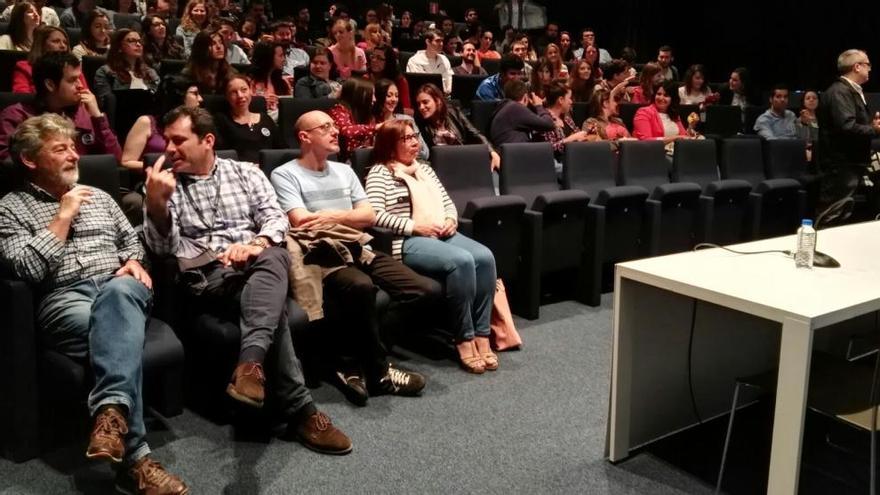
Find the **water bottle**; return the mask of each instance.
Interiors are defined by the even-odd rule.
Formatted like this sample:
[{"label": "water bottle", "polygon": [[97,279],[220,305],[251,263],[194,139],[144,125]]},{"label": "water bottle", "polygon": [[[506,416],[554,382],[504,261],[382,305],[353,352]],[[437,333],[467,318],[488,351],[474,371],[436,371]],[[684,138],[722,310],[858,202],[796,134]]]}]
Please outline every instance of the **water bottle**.
[{"label": "water bottle", "polygon": [[807,219],[803,219],[801,227],[797,231],[797,250],[795,254],[795,263],[797,268],[805,268],[810,269],[813,267],[816,239],[816,232],[812,225],[812,220]]}]

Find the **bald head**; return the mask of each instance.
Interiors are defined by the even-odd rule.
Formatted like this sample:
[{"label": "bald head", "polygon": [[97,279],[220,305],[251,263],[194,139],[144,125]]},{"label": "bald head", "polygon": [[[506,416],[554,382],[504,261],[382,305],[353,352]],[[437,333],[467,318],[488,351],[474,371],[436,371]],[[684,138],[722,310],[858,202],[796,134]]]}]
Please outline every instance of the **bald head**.
[{"label": "bald head", "polygon": [[332,118],[326,113],[322,111],[311,111],[302,115],[295,123],[296,132],[300,142],[301,152],[304,159],[307,155],[314,159],[318,170],[323,169],[323,163],[329,155],[339,152],[338,131]]},{"label": "bald head", "polygon": [[328,114],[319,110],[315,110],[307,112],[299,117],[295,123],[295,129],[297,132],[304,131],[313,127],[321,125],[327,121],[333,121]]}]

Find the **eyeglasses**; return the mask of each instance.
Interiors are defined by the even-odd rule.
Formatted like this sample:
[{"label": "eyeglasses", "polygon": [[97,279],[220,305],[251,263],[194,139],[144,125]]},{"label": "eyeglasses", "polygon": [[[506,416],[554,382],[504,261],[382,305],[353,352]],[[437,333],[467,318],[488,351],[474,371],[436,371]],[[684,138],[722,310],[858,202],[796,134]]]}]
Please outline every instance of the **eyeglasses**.
[{"label": "eyeglasses", "polygon": [[141,45],[143,44],[142,40],[138,38],[139,39],[125,39],[124,42],[132,45]]},{"label": "eyeglasses", "polygon": [[414,141],[418,140],[420,134],[417,132],[414,133],[405,135],[400,137],[400,140],[406,142]]},{"label": "eyeglasses", "polygon": [[860,64],[868,67],[869,68],[873,67],[871,66],[873,65],[869,62],[867,61],[863,61],[861,62],[857,62],[855,63]]},{"label": "eyeglasses", "polygon": [[337,131],[338,129],[334,122],[326,122],[326,123],[310,128],[304,130],[304,132],[310,132],[316,130],[320,130],[322,134],[326,134],[333,131]]},{"label": "eyeglasses", "polygon": [[162,21],[156,21],[151,23],[151,26],[154,27],[162,26],[166,26],[166,23]]}]

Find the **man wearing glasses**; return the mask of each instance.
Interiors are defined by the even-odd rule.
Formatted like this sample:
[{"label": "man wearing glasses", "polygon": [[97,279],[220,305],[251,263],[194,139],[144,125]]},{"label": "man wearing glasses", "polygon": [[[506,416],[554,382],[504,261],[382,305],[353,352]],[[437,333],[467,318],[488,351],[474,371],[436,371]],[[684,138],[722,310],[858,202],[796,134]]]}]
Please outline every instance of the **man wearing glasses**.
[{"label": "man wearing glasses", "polygon": [[821,96],[817,116],[819,128],[818,162],[821,175],[821,191],[819,207],[820,212],[835,202],[854,195],[860,185],[867,186],[868,200],[866,213],[873,217],[877,209],[875,186],[864,180],[869,171],[871,148],[871,139],[880,136],[880,109],[869,109],[862,88],[869,79],[871,64],[865,51],[852,49],[839,54],[837,65],[840,76]]},{"label": "man wearing glasses", "polygon": [[[336,328],[347,333],[345,337],[357,361],[357,366],[338,366],[332,379],[353,404],[364,406],[369,396],[384,394],[417,396],[425,386],[425,378],[420,374],[403,370],[390,363],[379,332],[389,330],[381,325],[376,312],[376,286],[380,287],[391,296],[393,302],[382,321],[403,322],[401,311],[412,314],[426,302],[437,295],[436,283],[420,275],[385,253],[373,251],[371,261],[363,262],[361,258],[342,268],[325,275],[323,279],[323,301],[338,310],[325,311],[326,316]],[[276,168],[271,175],[271,181],[277,192],[280,205],[294,229],[310,231],[328,230],[340,225],[361,231],[374,225],[375,215],[364,189],[350,166],[328,160],[329,155],[339,152],[339,132],[330,116],[319,110],[302,115],[295,124],[301,147],[301,157]]]}]

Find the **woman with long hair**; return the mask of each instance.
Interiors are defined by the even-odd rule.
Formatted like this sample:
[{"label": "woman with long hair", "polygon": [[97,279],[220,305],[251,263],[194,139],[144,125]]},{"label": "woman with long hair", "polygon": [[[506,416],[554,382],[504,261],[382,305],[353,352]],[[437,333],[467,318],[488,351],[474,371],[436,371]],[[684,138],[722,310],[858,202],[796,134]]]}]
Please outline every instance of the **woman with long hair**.
[{"label": "woman with long hair", "polygon": [[697,64],[690,66],[684,74],[684,84],[680,86],[678,91],[681,104],[690,105],[700,105],[702,109],[706,103],[711,103],[718,100],[719,95],[713,93],[708,83],[705,78],[705,69],[703,65]]},{"label": "woman with long hair", "polygon": [[[385,122],[391,120],[411,120],[415,126],[415,122],[411,116],[403,112],[401,94],[400,89],[394,81],[387,79],[380,79],[374,84],[375,92],[375,102],[373,106],[373,114],[376,122]],[[420,134],[419,136],[420,149],[418,158],[422,160],[428,160],[429,156],[429,149]]]},{"label": "woman with long hair", "polygon": [[364,40],[358,43],[357,46],[365,51],[365,52],[380,49],[380,50],[387,46],[385,42],[386,38],[384,33],[380,24],[376,23],[371,23],[366,26],[363,31],[364,35]]},{"label": "woman with long hair", "polygon": [[571,39],[571,34],[567,31],[561,31],[559,37],[559,46],[561,54],[561,58],[563,62],[570,62],[575,60],[573,52],[572,44]]},{"label": "woman with long hair", "polygon": [[554,43],[549,43],[546,47],[544,53],[544,58],[550,63],[552,71],[552,79],[563,78],[568,78],[568,69],[563,60],[560,47]]},{"label": "woman with long hair", "polygon": [[575,68],[570,75],[569,79],[574,102],[588,102],[592,95],[594,89],[596,85],[595,81],[595,77],[592,64],[584,58],[577,61]]},{"label": "woman with long hair", "polygon": [[33,45],[34,32],[41,22],[41,17],[40,12],[34,4],[28,1],[22,1],[13,8],[10,18],[8,34],[0,35],[0,50],[26,51],[30,51]]},{"label": "woman with long hair", "polygon": [[227,80],[234,71],[226,60],[226,46],[222,35],[217,31],[200,31],[193,40],[192,53],[188,63],[183,73],[192,83],[197,85],[203,94],[225,94]]},{"label": "woman with long hair", "polygon": [[159,77],[155,70],[148,66],[143,59],[143,43],[140,33],[134,30],[124,28],[116,31],[113,35],[107,57],[107,63],[97,70],[94,80],[95,84],[94,93],[100,99],[104,99],[114,91],[132,89],[146,90],[155,93],[158,89]]},{"label": "woman with long hair", "polygon": [[799,117],[796,123],[797,127],[805,129],[802,131],[799,130],[799,135],[807,135],[808,146],[812,146],[818,139],[819,128],[816,113],[819,103],[819,94],[814,90],[809,89],[804,92],[801,109],[798,113]]},{"label": "woman with long hair", "polygon": [[366,70],[366,57],[364,51],[356,46],[354,40],[354,36],[352,24],[348,21],[343,19],[339,19],[332,25],[331,34],[335,42],[329,49],[333,56],[340,78],[347,79],[351,76],[351,71],[356,70],[361,71]]},{"label": "woman with long hair", "polygon": [[554,80],[553,73],[553,67],[550,61],[542,57],[534,67],[531,78],[529,90],[541,98],[544,98],[544,89]]},{"label": "woman with long hair", "polygon": [[265,113],[258,113],[250,111],[250,106],[252,99],[251,84],[247,77],[239,74],[230,77],[226,85],[225,97],[229,105],[229,111],[218,114],[216,120],[218,132],[218,149],[235,149],[240,160],[259,164],[259,152],[263,149],[278,149],[287,147],[286,143],[272,118]]},{"label": "woman with long hair", "polygon": [[110,34],[112,30],[109,18],[104,12],[96,9],[92,11],[86,16],[85,23],[85,27],[82,31],[80,43],[70,51],[81,60],[83,56],[106,56],[110,43]]},{"label": "woman with long hair", "polygon": [[184,57],[190,57],[193,43],[197,34],[202,31],[208,28],[211,20],[205,0],[190,0],[186,6],[180,23],[176,30],[175,34],[183,40]]},{"label": "woman with long hair", "polygon": [[[53,52],[70,52],[69,40],[66,31],[58,27],[44,25],[39,27],[35,30],[33,43],[27,59],[19,61],[15,64],[12,74],[12,92],[17,93],[35,93],[36,89],[32,78],[32,64],[46,53]],[[80,82],[85,89],[89,88],[83,73],[80,74]]]},{"label": "woman with long hair", "polygon": [[631,136],[624,123],[619,117],[617,95],[605,89],[597,89],[593,94],[588,106],[588,117],[582,125],[582,129],[590,135],[602,140],[615,141],[625,138],[630,138]]},{"label": "woman with long hair", "polygon": [[750,72],[744,67],[740,67],[733,70],[729,78],[728,86],[721,91],[720,103],[724,105],[729,105],[738,106],[744,109],[745,107],[757,104],[758,98],[754,96],[751,85]]},{"label": "woman with long hair", "polygon": [[399,69],[397,54],[395,49],[390,46],[374,50],[370,53],[368,69],[365,77],[375,83],[380,80],[386,79],[394,82],[400,92],[399,96],[403,111],[408,115],[412,115],[413,111],[410,99],[408,82]]},{"label": "woman with long hair", "polygon": [[661,140],[667,145],[679,139],[688,137],[687,132],[679,116],[679,103],[677,82],[673,81],[663,81],[655,86],[652,92],[653,100],[651,104],[638,109],[635,115],[633,123],[633,136],[640,140]]},{"label": "woman with long hair", "polygon": [[491,315],[496,284],[496,269],[494,255],[487,247],[457,232],[457,210],[439,179],[430,166],[415,159],[419,153],[418,132],[411,122],[402,120],[391,120],[377,131],[372,157],[377,165],[372,167],[366,179],[366,191],[376,216],[375,225],[391,230],[395,236],[392,242],[392,255],[417,272],[440,277],[445,284],[445,301],[455,333],[460,364],[466,371],[478,374],[498,368],[498,357],[491,349],[489,340]]},{"label": "woman with long hair", "polygon": [[421,86],[416,96],[416,101],[418,112],[418,124],[422,135],[425,141],[429,146],[442,145],[469,144],[484,144],[488,147],[490,154],[490,165],[492,170],[497,170],[500,166],[500,156],[494,149],[489,141],[470,121],[457,106],[448,104],[445,95],[436,85],[428,83]]},{"label": "woman with long hair", "polygon": [[372,146],[377,124],[373,114],[374,86],[372,82],[361,78],[351,78],[343,83],[338,99],[338,103],[327,112],[333,120],[339,132],[340,140],[340,150],[339,155],[340,161],[347,162],[352,153],[356,149]]},{"label": "woman with long hair", "polygon": [[143,34],[145,43],[144,48],[144,59],[147,64],[158,71],[161,66],[162,59],[171,59],[180,60],[184,59],[184,52],[182,44],[175,35],[170,35],[167,31],[167,21],[161,17],[156,15],[148,15],[143,18],[141,25],[141,31]]},{"label": "woman with long hair", "polygon": [[[654,88],[663,81],[662,67],[658,63],[650,62],[643,67],[639,77],[639,85],[634,88],[631,97],[631,103],[650,104],[654,102]],[[676,88],[676,97],[678,97],[678,91]]]},{"label": "woman with long hair", "polygon": [[[120,164],[127,169],[138,171],[143,171],[143,156],[148,153],[164,153],[166,146],[166,141],[159,125],[159,121],[155,115],[142,115],[135,122],[128,133],[125,141]],[[169,102],[168,107],[173,108],[181,105],[193,108],[201,105],[203,99],[197,86],[192,85],[183,92],[182,102],[178,97],[177,101]]]},{"label": "woman with long hair", "polygon": [[250,70],[251,89],[253,94],[265,98],[269,116],[277,122],[278,116],[278,96],[292,96],[292,89],[282,71],[285,58],[284,46],[279,43],[259,42],[254,46]]}]

